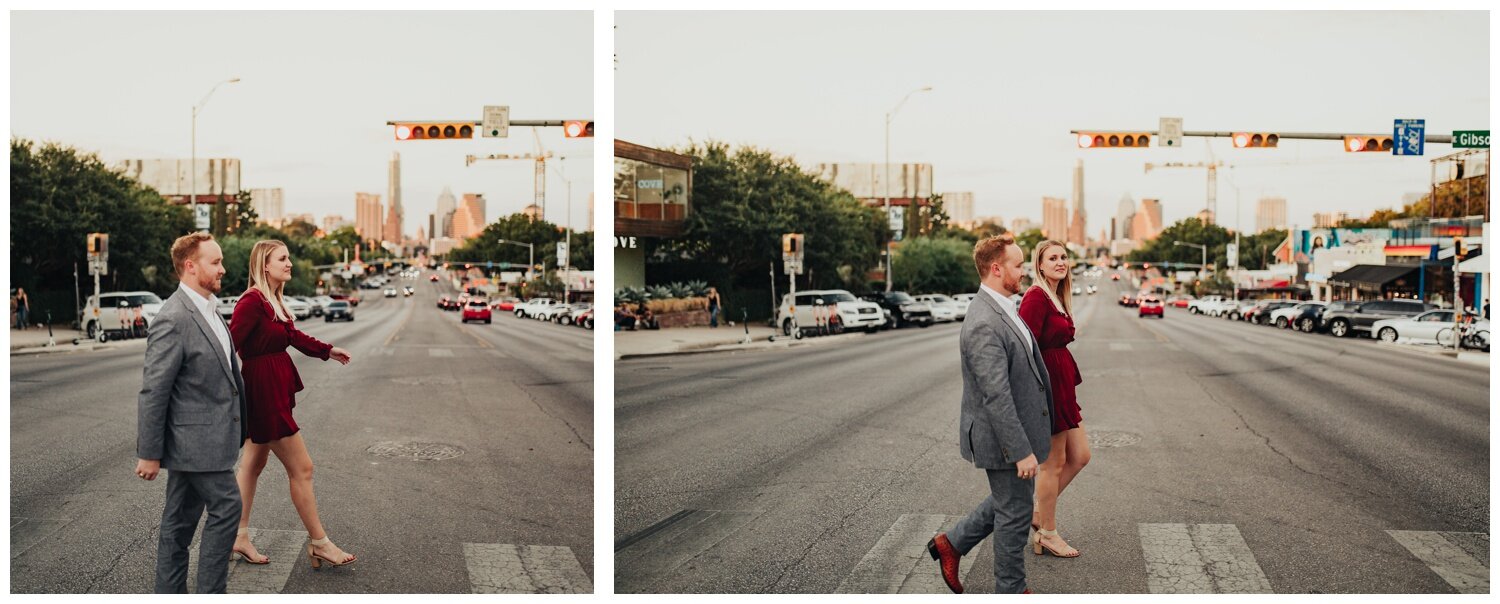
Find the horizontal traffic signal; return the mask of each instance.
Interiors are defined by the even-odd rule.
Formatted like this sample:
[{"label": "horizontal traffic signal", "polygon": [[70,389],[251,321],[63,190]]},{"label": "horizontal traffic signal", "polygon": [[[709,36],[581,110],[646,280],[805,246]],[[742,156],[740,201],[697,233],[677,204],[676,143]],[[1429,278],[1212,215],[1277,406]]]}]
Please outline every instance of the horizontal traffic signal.
[{"label": "horizontal traffic signal", "polygon": [[474,125],[470,123],[458,122],[407,122],[409,123],[395,123],[395,139],[400,140],[434,140],[457,139],[473,139]]},{"label": "horizontal traffic signal", "polygon": [[1343,137],[1346,152],[1382,152],[1391,153],[1393,149],[1393,141],[1391,135],[1347,135]]},{"label": "horizontal traffic signal", "polygon": [[566,138],[594,137],[594,122],[582,120],[570,120],[564,122],[564,133]]},{"label": "horizontal traffic signal", "polygon": [[1142,148],[1149,147],[1151,135],[1149,132],[1100,132],[1096,133],[1078,133],[1077,144],[1079,148]]},{"label": "horizontal traffic signal", "polygon": [[1235,148],[1273,148],[1278,146],[1279,140],[1279,136],[1274,133],[1235,132],[1231,138]]}]

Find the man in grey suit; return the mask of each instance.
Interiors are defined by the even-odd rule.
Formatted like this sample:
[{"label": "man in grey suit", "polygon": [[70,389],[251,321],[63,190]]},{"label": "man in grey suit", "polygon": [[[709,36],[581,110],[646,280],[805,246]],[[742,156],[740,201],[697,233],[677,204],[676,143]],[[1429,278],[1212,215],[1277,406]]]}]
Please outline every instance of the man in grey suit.
[{"label": "man in grey suit", "polygon": [[963,387],[958,444],[963,458],[986,471],[990,493],[979,506],[947,532],[935,536],[928,544],[929,553],[939,562],[944,581],[956,593],[964,592],[958,572],[960,558],[993,532],[994,542],[996,593],[1031,593],[1025,582],[1024,555],[1033,508],[1034,481],[1039,465],[1050,453],[1051,386],[1036,341],[1017,313],[1016,303],[1010,298],[1019,291],[1024,253],[1009,233],[978,241],[973,254],[982,285],[963,324],[960,337]]},{"label": "man in grey suit", "polygon": [[149,328],[143,382],[138,401],[137,477],[153,481],[161,468],[169,471],[158,546],[155,593],[187,593],[188,549],[200,517],[208,511],[200,545],[197,587],[199,593],[224,593],[227,585],[228,566],[241,512],[241,497],[233,471],[240,447],[247,435],[243,381],[227,326],[218,313],[216,296],[224,272],[221,249],[208,233],[195,233],[178,238],[172,246],[173,264],[181,283],[178,290],[168,298]]}]

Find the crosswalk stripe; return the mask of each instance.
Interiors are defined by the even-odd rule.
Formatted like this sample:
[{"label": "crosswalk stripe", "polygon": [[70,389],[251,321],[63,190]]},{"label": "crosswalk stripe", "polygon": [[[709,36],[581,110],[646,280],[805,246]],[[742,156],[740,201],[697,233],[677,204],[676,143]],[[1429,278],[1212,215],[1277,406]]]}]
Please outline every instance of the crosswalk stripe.
[{"label": "crosswalk stripe", "polygon": [[616,559],[617,593],[632,593],[649,592],[655,582],[717,544],[760,515],[758,511],[694,510],[683,510],[638,535],[626,539],[616,547]]},{"label": "crosswalk stripe", "polygon": [[[250,537],[257,550],[269,559],[269,564],[257,565],[241,561],[237,556],[235,561],[229,564],[226,592],[242,594],[276,594],[282,592],[296,563],[305,563],[304,547],[307,541],[306,531],[273,530],[250,528]],[[190,593],[197,593],[196,582],[201,530],[200,524],[189,550],[189,569],[187,574]]]},{"label": "crosswalk stripe", "polygon": [[480,594],[587,594],[593,592],[593,585],[570,548],[561,546],[521,545],[491,543],[464,543],[463,548],[473,594]]},{"label": "crosswalk stripe", "polygon": [[1460,593],[1489,593],[1489,572],[1486,563],[1482,563],[1467,551],[1465,545],[1471,546],[1475,552],[1488,552],[1489,540],[1487,533],[1467,533],[1423,531],[1386,530],[1389,535],[1419,559],[1435,573]]},{"label": "crosswalk stripe", "polygon": [[[925,546],[933,535],[958,521],[961,517],[938,515],[904,514],[898,518],[841,583],[834,593],[948,593],[948,589],[942,580],[938,564],[930,556]],[[964,556],[960,562],[960,576],[966,576],[978,556]]]},{"label": "crosswalk stripe", "polygon": [[1252,552],[1234,524],[1153,524],[1143,523],[1138,525],[1146,565],[1148,590],[1152,593],[1274,593],[1268,580],[1256,561]]}]

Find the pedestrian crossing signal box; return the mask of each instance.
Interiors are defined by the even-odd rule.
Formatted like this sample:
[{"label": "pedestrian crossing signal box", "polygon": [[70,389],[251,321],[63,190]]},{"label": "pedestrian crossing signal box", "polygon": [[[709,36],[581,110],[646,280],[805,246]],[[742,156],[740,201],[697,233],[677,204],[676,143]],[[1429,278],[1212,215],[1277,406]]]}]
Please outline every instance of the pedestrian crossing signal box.
[{"label": "pedestrian crossing signal box", "polygon": [[788,256],[801,257],[803,253],[803,241],[804,235],[799,233],[783,234],[783,255]]}]

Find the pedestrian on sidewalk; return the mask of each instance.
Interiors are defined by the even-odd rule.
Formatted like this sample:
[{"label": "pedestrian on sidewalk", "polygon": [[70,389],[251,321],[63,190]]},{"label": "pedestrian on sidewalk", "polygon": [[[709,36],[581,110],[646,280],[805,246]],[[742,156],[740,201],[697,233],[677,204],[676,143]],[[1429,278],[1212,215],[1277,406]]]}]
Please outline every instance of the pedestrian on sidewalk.
[{"label": "pedestrian on sidewalk", "polygon": [[615,331],[630,330],[635,330],[636,318],[629,308],[628,303],[622,302],[615,310]]},{"label": "pedestrian on sidewalk", "polygon": [[1052,383],[1051,414],[1052,424],[1051,455],[1042,466],[1036,482],[1037,503],[1032,525],[1036,532],[1033,541],[1034,553],[1039,555],[1044,551],[1064,559],[1081,555],[1057,533],[1056,510],[1059,496],[1090,461],[1091,453],[1076,396],[1076,386],[1081,384],[1081,373],[1067,346],[1077,336],[1072,311],[1072,280],[1068,252],[1063,243],[1050,239],[1039,244],[1033,252],[1034,285],[1028,289],[1019,307],[1021,317],[1040,346],[1042,358]]},{"label": "pedestrian on sidewalk", "polygon": [[190,545],[201,518],[206,514],[200,543],[197,585],[199,593],[225,593],[235,525],[241,513],[240,493],[233,472],[240,444],[246,436],[244,386],[229,331],[216,309],[223,271],[221,250],[210,234],[200,232],[179,237],[171,247],[172,264],[180,281],[179,288],[164,304],[150,327],[146,349],[142,385],[138,398],[137,477],[153,481],[162,469],[168,471],[164,508],[159,529],[154,589],[156,593],[186,593]]},{"label": "pedestrian on sidewalk", "polygon": [[714,287],[709,287],[707,296],[709,305],[710,323],[710,327],[715,329],[718,325],[718,317],[721,307],[721,300],[720,296]]},{"label": "pedestrian on sidewalk", "polygon": [[1050,388],[1037,343],[1022,322],[1010,297],[1020,289],[1025,254],[1009,232],[982,240],[975,245],[974,260],[982,283],[973,308],[964,318],[960,338],[962,389],[959,442],[962,458],[985,470],[990,493],[971,513],[946,532],[937,535],[927,543],[929,554],[940,563],[940,573],[947,586],[956,593],[964,592],[959,571],[961,558],[987,537],[993,537],[995,593],[1031,593],[1026,583],[1024,555],[1027,543],[1028,523],[1033,511],[1034,483],[1039,463],[1047,460],[1050,451],[1049,428]]},{"label": "pedestrian on sidewalk", "polygon": [[29,298],[23,288],[18,288],[16,296],[16,309],[17,315],[16,328],[24,330],[29,328],[28,318],[29,310]]},{"label": "pedestrian on sidewalk", "polygon": [[245,362],[244,381],[246,386],[248,439],[236,478],[244,501],[233,552],[252,564],[269,564],[269,559],[259,553],[249,539],[248,526],[258,479],[273,452],[287,473],[292,502],[308,534],[306,556],[314,570],[325,564],[339,567],[356,561],[356,557],[340,549],[329,540],[320,519],[313,484],[313,463],[292,412],[295,394],[305,388],[286,348],[292,347],[306,355],[326,361],[331,359],[347,366],[351,359],[349,352],[309,336],[296,328],[293,315],[286,307],[283,295],[285,284],[292,279],[292,264],[286,244],[275,240],[261,240],[251,248],[247,289],[236,304],[229,328]]}]

